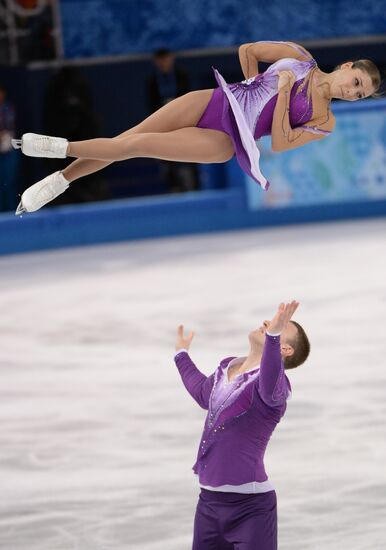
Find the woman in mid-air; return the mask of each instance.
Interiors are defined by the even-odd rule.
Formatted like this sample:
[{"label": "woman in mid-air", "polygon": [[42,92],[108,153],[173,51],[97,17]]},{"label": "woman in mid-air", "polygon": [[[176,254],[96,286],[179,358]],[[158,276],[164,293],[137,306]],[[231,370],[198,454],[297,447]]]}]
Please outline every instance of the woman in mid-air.
[{"label": "woman in mid-air", "polygon": [[[70,143],[66,139],[29,133],[23,135],[22,140],[14,140],[14,146],[21,148],[23,153],[29,156],[58,158],[73,157],[77,159],[62,171],[56,172],[33,185],[23,193],[16,214],[37,210],[66,190],[73,181],[103,168],[113,162],[138,157],[145,157],[173,161],[208,163],[226,162],[235,155],[241,168],[266,190],[269,184],[259,169],[259,151],[254,141],[269,133],[272,138],[272,150],[279,152],[295,148],[328,135],[334,130],[335,120],[329,104],[333,98],[353,101],[373,95],[380,88],[381,78],[377,67],[369,60],[350,61],[343,63],[331,73],[322,72],[309,52],[295,43],[265,41],[241,45],[238,51],[245,81],[228,85],[215,69],[218,88],[190,92],[170,102],[136,126],[113,138],[100,138]],[[272,64],[264,73],[258,74],[258,61]]]}]

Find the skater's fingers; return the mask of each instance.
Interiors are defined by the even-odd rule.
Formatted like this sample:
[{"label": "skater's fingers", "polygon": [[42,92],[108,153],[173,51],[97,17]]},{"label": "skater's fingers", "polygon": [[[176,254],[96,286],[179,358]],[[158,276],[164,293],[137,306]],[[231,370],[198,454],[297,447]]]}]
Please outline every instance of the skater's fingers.
[{"label": "skater's fingers", "polygon": [[288,305],[287,310],[288,320],[291,319],[294,313],[297,309],[300,303],[294,300],[289,304]]},{"label": "skater's fingers", "polygon": [[292,315],[293,311],[294,311],[293,306],[294,308],[294,302],[289,302],[291,303],[286,303],[285,306],[282,316],[282,319],[285,324],[287,324]]}]

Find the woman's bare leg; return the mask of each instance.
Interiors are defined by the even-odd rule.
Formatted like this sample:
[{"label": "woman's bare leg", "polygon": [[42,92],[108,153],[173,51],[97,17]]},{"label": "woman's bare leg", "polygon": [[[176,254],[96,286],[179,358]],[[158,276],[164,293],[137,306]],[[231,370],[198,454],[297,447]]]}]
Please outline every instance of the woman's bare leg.
[{"label": "woman's bare leg", "polygon": [[80,178],[96,172],[112,164],[112,162],[108,161],[101,161],[86,159],[77,159],[67,166],[62,172],[67,181],[70,183]]},{"label": "woman's bare leg", "polygon": [[228,135],[221,131],[191,127],[163,133],[153,133],[133,134],[118,140],[114,139],[102,138],[77,142],[70,142],[67,155],[72,156],[98,159],[108,161],[118,161],[136,157],[153,158],[172,161],[206,163],[224,162],[233,156],[234,152],[232,141]]},{"label": "woman's bare leg", "polygon": [[[185,126],[195,126],[205,110],[212,95],[213,89],[191,92],[172,101],[148,117],[141,123],[117,136],[112,139],[122,139],[132,134],[141,133],[157,133],[168,132],[179,129]],[[114,161],[108,160],[108,161],[79,158],[73,162],[62,171],[65,178],[70,182],[82,177],[100,170],[111,164]]]}]

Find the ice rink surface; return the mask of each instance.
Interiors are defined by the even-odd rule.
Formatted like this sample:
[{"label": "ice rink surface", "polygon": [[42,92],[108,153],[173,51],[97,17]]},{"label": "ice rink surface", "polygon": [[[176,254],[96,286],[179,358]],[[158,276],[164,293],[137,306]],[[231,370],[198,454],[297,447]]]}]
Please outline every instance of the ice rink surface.
[{"label": "ice rink surface", "polygon": [[1,340],[0,463],[0,550],[190,550],[193,520],[199,489],[192,469],[206,413],[187,394],[173,361],[175,330],[179,322],[196,332],[190,354],[204,374],[212,374],[222,357],[245,354],[248,350],[247,333],[273,314],[280,300],[298,299],[302,303],[295,317],[306,329],[313,345],[309,363],[289,373],[294,393],[286,414],[274,433],[266,455],[266,468],[278,494],[280,550],[385,550],[386,487],[386,219],[233,232],[72,249],[0,258]]}]

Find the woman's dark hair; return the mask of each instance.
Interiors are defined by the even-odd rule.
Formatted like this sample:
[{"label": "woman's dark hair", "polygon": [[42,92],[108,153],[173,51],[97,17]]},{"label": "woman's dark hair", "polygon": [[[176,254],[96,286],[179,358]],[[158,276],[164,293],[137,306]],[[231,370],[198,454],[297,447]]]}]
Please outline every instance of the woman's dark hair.
[{"label": "woman's dark hair", "polygon": [[304,330],[300,324],[294,321],[290,321],[297,329],[297,333],[295,338],[293,341],[289,340],[288,343],[294,348],[294,353],[290,356],[284,358],[284,366],[286,370],[295,368],[304,363],[308,357],[310,352],[310,343],[308,338]]},{"label": "woman's dark hair", "polygon": [[[379,70],[375,64],[371,60],[365,59],[353,61],[352,69],[359,69],[364,72],[368,74],[371,80],[372,84],[374,88],[374,92],[370,97],[378,97],[382,94],[378,93],[382,83],[382,79],[381,74]],[[343,63],[339,64],[334,70],[340,69]]]}]

